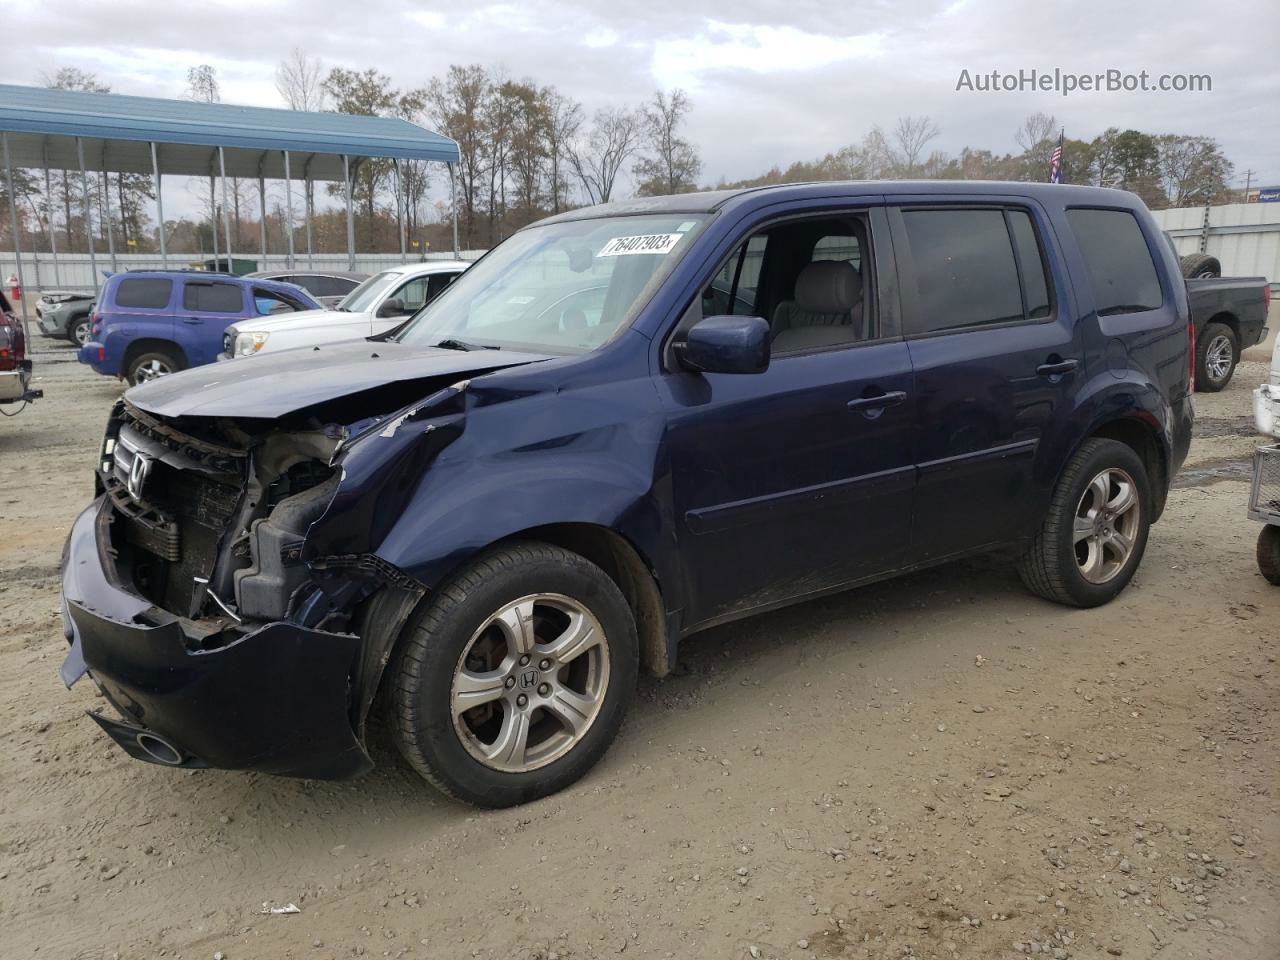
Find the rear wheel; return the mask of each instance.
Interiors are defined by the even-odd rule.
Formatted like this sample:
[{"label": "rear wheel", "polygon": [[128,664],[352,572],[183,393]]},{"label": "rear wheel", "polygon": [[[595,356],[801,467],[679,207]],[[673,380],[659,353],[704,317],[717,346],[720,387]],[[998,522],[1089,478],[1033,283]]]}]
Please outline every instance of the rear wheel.
[{"label": "rear wheel", "polygon": [[77,345],[82,346],[89,341],[92,335],[92,320],[89,314],[75,319],[71,323],[69,333],[69,339]]},{"label": "rear wheel", "polygon": [[421,775],[450,796],[481,806],[504,807],[546,796],[578,780],[601,757],[617,733],[634,690],[638,667],[638,643],[633,616],[617,586],[603,571],[579,555],[542,543],[514,543],[495,549],[460,572],[434,596],[409,629],[391,669],[389,685],[393,726],[399,750]]},{"label": "rear wheel", "polygon": [[133,385],[142,384],[179,371],[184,368],[182,362],[171,354],[161,350],[153,350],[138,355],[130,361],[126,375],[127,380]]},{"label": "rear wheel", "polygon": [[1151,511],[1151,497],[1148,474],[1141,459],[1129,446],[1109,439],[1093,438],[1086,440],[1072,458],[1059,481],[1040,532],[1021,559],[1019,571],[1024,584],[1035,594],[1060,603],[1091,608],[1110,601],[1128,584],[1142,558],[1147,541]]},{"label": "rear wheel", "polygon": [[1265,525],[1261,531],[1257,543],[1257,563],[1262,574],[1267,581],[1274,585],[1280,585],[1280,526]]},{"label": "rear wheel", "polygon": [[1197,338],[1196,353],[1196,389],[1201,392],[1217,392],[1225,388],[1231,381],[1239,356],[1239,345],[1235,333],[1226,324],[1210,322]]}]

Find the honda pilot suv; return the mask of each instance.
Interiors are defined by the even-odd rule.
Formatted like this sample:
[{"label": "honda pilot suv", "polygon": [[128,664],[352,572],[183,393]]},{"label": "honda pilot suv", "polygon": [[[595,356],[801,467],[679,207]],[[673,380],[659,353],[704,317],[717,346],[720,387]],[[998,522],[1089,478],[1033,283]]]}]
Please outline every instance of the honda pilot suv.
[{"label": "honda pilot suv", "polygon": [[660,676],[672,669],[681,639],[712,625],[999,547],[1016,551],[1022,580],[1038,596],[1080,608],[1112,601],[1132,579],[1190,442],[1193,411],[1187,294],[1176,260],[1139,199],[1123,191],[1022,183],[873,183],[792,185],[638,200],[578,210],[526,227],[491,251],[413,320],[389,337],[296,350],[187,371],[130,390],[111,413],[96,475],[98,497],[73,524],[63,565],[68,685],[87,673],[120,715],[90,717],[135,758],[180,768],[217,767],[336,779],[369,770],[368,718],[379,709],[407,762],[448,794],[482,806],[514,805],[566,787],[594,765],[618,732],[642,667]]}]

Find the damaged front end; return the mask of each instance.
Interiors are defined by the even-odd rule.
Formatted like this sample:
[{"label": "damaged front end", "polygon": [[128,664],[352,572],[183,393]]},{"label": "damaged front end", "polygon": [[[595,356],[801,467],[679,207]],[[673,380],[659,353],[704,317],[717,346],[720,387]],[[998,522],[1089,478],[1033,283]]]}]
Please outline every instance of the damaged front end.
[{"label": "damaged front end", "polygon": [[[462,431],[461,388],[441,390],[392,420],[378,412],[352,424],[335,422],[332,408],[269,420],[157,416],[124,399],[112,411],[96,476],[98,498],[74,524],[64,562],[64,620],[72,648],[62,672],[68,687],[87,672],[124,719],[92,718],[135,758],[171,766],[252,769],[276,774],[331,779],[354,776],[373,766],[364,746],[365,721],[397,636],[427,587],[374,554],[378,530],[394,518],[432,456]],[[382,441],[376,469],[353,480],[343,467],[347,452],[360,439]],[[339,521],[324,525],[336,500],[346,504]]]}]

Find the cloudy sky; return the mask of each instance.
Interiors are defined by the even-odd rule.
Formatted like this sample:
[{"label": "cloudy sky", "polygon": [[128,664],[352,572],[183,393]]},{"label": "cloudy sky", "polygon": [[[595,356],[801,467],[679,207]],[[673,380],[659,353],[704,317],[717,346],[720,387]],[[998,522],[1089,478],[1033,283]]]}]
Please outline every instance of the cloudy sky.
[{"label": "cloudy sky", "polygon": [[[513,76],[554,84],[591,107],[607,102],[638,102],[655,88],[688,90],[696,107],[688,131],[703,151],[705,182],[744,177],[853,143],[876,123],[888,129],[902,113],[933,116],[942,133],[932,146],[954,154],[967,145],[1014,151],[1014,131],[1026,114],[1041,110],[1057,117],[1069,136],[1089,139],[1107,126],[1215,136],[1234,160],[1241,185],[1247,168],[1267,183],[1280,182],[1280,59],[1275,53],[1280,7],[1274,0],[1167,1],[1156,7],[1105,0],[1029,4],[1022,0],[929,0],[915,4],[876,0],[743,0],[730,4],[705,0],[652,0],[631,4],[607,0],[521,0],[517,3],[302,0],[5,0],[6,54],[0,58],[0,80],[33,84],[62,65],[94,71],[121,93],[180,97],[189,65],[215,65],[225,101],[277,107],[273,67],[295,45],[332,66],[378,67],[404,87],[421,85],[452,63],[500,64]],[[1212,92],[979,93],[956,90],[961,69],[976,74],[1034,69],[1089,74],[1105,71],[1211,75]]]}]

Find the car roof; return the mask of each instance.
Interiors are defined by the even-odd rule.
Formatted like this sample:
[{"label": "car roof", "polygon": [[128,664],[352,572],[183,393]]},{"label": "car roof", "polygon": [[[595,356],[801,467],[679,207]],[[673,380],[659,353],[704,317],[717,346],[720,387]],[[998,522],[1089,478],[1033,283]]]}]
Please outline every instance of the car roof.
[{"label": "car roof", "polygon": [[371,274],[364,272],[359,272],[304,268],[297,268],[293,269],[286,269],[255,271],[244,275],[246,278],[263,279],[286,276],[309,276],[330,277],[357,281],[361,281],[368,278]]},{"label": "car roof", "polygon": [[390,265],[378,273],[396,273],[406,275],[422,275],[453,270],[464,270],[471,265],[470,261],[441,259],[412,263]]},{"label": "car roof", "polygon": [[217,272],[193,270],[156,271],[142,270],[131,271],[116,273],[107,278],[108,283],[115,280],[125,278],[160,278],[172,280],[214,280],[250,284],[268,289],[274,288],[295,297],[301,291],[305,296],[312,297],[306,291],[293,284],[248,275],[240,276]]},{"label": "car roof", "polygon": [[1087,186],[1009,181],[918,180],[869,180],[865,181],[816,181],[638,198],[581,208],[541,220],[530,226],[597,218],[654,214],[711,213],[742,205],[761,206],[792,200],[900,195],[934,196],[975,195],[1017,196],[1077,204],[1105,204],[1131,207],[1140,203],[1134,194],[1122,190]]}]

